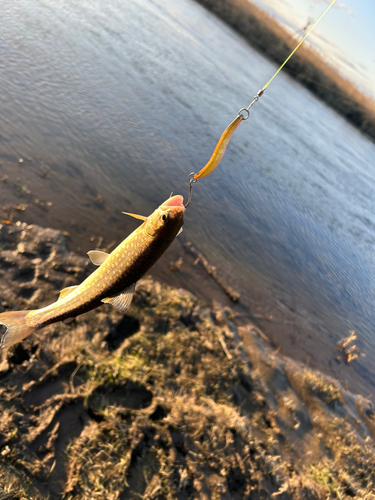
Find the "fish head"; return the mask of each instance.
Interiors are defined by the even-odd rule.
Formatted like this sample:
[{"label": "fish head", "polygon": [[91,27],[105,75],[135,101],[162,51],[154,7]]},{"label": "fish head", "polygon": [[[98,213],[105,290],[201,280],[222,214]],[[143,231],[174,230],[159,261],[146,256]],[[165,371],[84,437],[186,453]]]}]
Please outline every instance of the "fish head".
[{"label": "fish head", "polygon": [[166,236],[174,238],[182,227],[185,210],[183,203],[183,197],[180,195],[176,195],[169,198],[156,209],[147,219],[145,223],[145,228],[148,234],[153,237],[158,236]]}]

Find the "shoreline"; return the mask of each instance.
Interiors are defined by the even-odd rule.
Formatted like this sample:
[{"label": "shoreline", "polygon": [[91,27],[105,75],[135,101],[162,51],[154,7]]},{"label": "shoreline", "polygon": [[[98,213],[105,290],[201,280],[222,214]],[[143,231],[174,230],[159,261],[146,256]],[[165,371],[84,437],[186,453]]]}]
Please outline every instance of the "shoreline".
[{"label": "shoreline", "polygon": [[[196,3],[184,2],[184,23],[187,37],[194,36],[187,52],[182,44],[177,60],[171,66],[162,36],[155,52],[164,56],[159,59],[146,48],[157,33],[145,29],[142,43],[118,65],[111,57],[106,40],[125,56],[123,39],[107,32],[92,18],[105,43],[93,44],[89,29],[83,37],[70,17],[66,17],[66,29],[61,34],[65,47],[67,33],[76,38],[80,51],[87,56],[88,71],[79,64],[73,53],[65,52],[63,60],[78,78],[72,82],[61,77],[59,59],[51,58],[45,77],[52,94],[34,86],[29,87],[30,93],[15,86],[6,101],[3,132],[0,177],[9,176],[1,185],[2,204],[28,205],[24,212],[15,211],[13,218],[63,230],[70,234],[71,249],[83,254],[96,247],[107,248],[114,241],[118,243],[136,227],[120,212],[151,213],[163,192],[163,200],[173,188],[186,194],[185,176],[211,152],[222,130],[221,125],[207,111],[206,105],[220,105],[220,115],[235,110],[231,74],[247,95],[249,81],[242,71],[250,57],[249,77],[256,77],[262,67],[262,81],[273,67],[218,21]],[[219,268],[233,287],[239,282],[247,310],[238,310],[238,321],[250,310],[259,326],[283,353],[332,373],[344,382],[358,375],[355,368],[335,364],[335,343],[353,328],[365,331],[364,345],[369,345],[371,355],[362,363],[369,368],[374,352],[370,334],[374,318],[370,313],[363,323],[354,321],[362,315],[359,300],[367,290],[360,287],[351,316],[337,315],[340,293],[332,293],[324,275],[320,275],[319,260],[313,259],[311,273],[306,278],[302,267],[293,269],[293,261],[298,255],[288,244],[288,234],[293,228],[291,217],[297,216],[303,229],[303,218],[316,217],[319,236],[330,236],[330,222],[317,202],[304,204],[303,197],[309,197],[329,206],[331,189],[338,192],[337,202],[348,204],[345,186],[331,182],[340,163],[340,145],[333,150],[337,161],[331,177],[324,179],[324,163],[332,147],[315,156],[326,133],[338,133],[332,125],[349,129],[338,143],[354,135],[366,154],[361,159],[363,173],[368,167],[367,155],[372,153],[372,145],[358,133],[300,88],[300,97],[313,115],[316,109],[328,127],[309,127],[296,144],[299,160],[294,163],[294,149],[289,148],[291,157],[269,147],[270,161],[262,161],[268,150],[262,140],[258,143],[251,130],[245,131],[243,144],[229,152],[227,167],[201,189],[214,209],[215,219],[203,205],[204,197],[194,200],[182,237],[191,240],[208,261]],[[226,298],[206,274],[182,253],[182,241],[179,237],[173,247],[152,272],[162,281],[189,289],[210,303],[214,299],[225,304]],[[42,42],[35,45],[35,69],[44,68],[43,50],[45,40],[53,40],[54,31],[43,29],[56,17],[53,10],[38,15],[29,36]],[[351,201],[361,207],[361,192],[366,194],[365,212],[358,222],[362,245],[371,237],[372,216],[365,175],[357,188],[350,180]],[[120,34],[128,30],[136,39],[139,33],[134,27],[141,14],[153,16],[154,3],[134,11],[134,17],[120,11],[115,23]],[[311,145],[319,170],[296,176],[295,190],[285,175],[284,161],[290,164],[292,173],[309,153]],[[299,114],[278,122],[274,119],[269,141],[282,134],[281,146],[293,141],[293,130],[298,122]],[[222,59],[216,48],[222,36],[234,73],[225,73],[215,82],[213,78]],[[181,39],[179,24],[173,24],[174,15],[168,16],[162,26],[170,26],[172,39],[177,42]],[[155,80],[138,72],[137,59],[145,70],[153,58],[155,62]],[[185,262],[179,272],[171,274],[168,263],[183,257]],[[227,183],[224,177],[238,164],[238,181]],[[348,213],[347,235],[357,228],[357,218]],[[248,184],[243,174],[254,160],[253,182]],[[309,265],[309,255],[300,244],[300,266]],[[346,230],[345,219],[339,217],[339,204],[332,204],[332,212]],[[279,200],[292,202],[281,217],[278,208]],[[207,21],[213,36],[199,30]],[[173,113],[164,113],[172,99],[176,107]],[[236,218],[242,231],[249,227],[253,235],[237,232]],[[219,206],[222,198],[228,202],[229,214]],[[355,143],[349,151],[351,161],[356,162]],[[90,15],[91,10],[74,9],[78,15]],[[67,99],[49,100],[56,92]],[[239,253],[230,255],[231,240]],[[76,108],[78,95],[82,103],[81,114]],[[272,209],[268,211],[267,196],[272,196]],[[97,65],[96,50],[105,64]],[[99,79],[91,78],[91,71],[98,71]],[[335,239],[325,248],[334,251]],[[213,59],[208,68],[205,60],[210,54]],[[348,265],[357,263],[348,253]],[[174,64],[182,61],[180,75]],[[253,137],[256,148],[248,151]],[[152,118],[146,112],[152,102]],[[81,88],[86,88],[89,93],[80,95]],[[108,14],[108,26],[115,19]],[[340,180],[347,179],[340,168]],[[210,79],[206,78],[205,67],[209,69]],[[180,86],[172,77],[179,75]],[[20,10],[20,21],[27,20]],[[290,82],[281,85],[288,91]],[[242,215],[243,207],[250,216]]]},{"label": "shoreline", "polygon": [[[262,276],[253,276],[251,284],[238,304],[234,304],[200,264],[194,265],[196,258],[183,246],[190,236],[184,231],[150,272],[156,279],[172,286],[184,288],[195,294],[209,306],[216,302],[233,308],[236,315],[236,321],[240,327],[249,320],[263,331],[275,349],[280,348],[282,353],[300,362],[307,363],[314,369],[318,369],[349,385],[352,391],[370,394],[373,390],[375,373],[369,371],[364,362],[358,360],[354,366],[337,361],[336,342],[350,333],[330,315],[319,316],[319,323],[312,325],[294,311],[292,306],[278,302],[272,292],[272,286],[267,288],[262,281]],[[45,175],[45,164],[41,164],[39,160],[26,157],[22,164],[3,158],[0,173],[7,178],[2,187],[2,204],[0,208],[0,219],[13,218],[13,223],[18,220],[33,224],[40,224],[60,230],[66,235],[70,250],[86,257],[87,250],[100,249],[109,252],[137,227],[137,222],[121,214],[121,208],[137,214],[139,210],[136,200],[124,200],[125,208],[116,206],[106,192],[99,192],[90,185],[90,179],[79,178],[68,181],[72,183],[70,195],[71,203],[67,204],[61,188],[62,182],[68,183],[59,173],[52,170]],[[218,275],[236,290],[236,282],[218,268]],[[171,272],[170,265],[180,259],[184,261],[178,272]],[[204,255],[210,265],[215,265],[208,255]],[[38,193],[44,193],[44,197],[39,199]],[[334,338],[329,332],[338,332]]]},{"label": "shoreline", "polygon": [[[207,270],[186,245],[187,241],[184,231],[149,272],[157,280],[169,286],[185,289],[194,294],[208,307],[214,307],[216,303],[223,307],[231,307],[236,326],[244,326],[250,321],[258,330],[263,332],[270,346],[287,356],[335,378],[355,392],[371,394],[373,386],[371,379],[372,374],[368,373],[363,365],[347,364],[343,361],[336,361],[338,353],[335,342],[323,333],[309,325],[292,311],[276,303],[274,298],[265,293],[260,282],[253,281],[252,296],[241,297],[235,304],[226,293],[207,271]],[[63,230],[70,252],[78,249],[79,256],[87,260],[86,251],[97,249],[109,252],[127,236],[138,225],[130,220],[130,229],[124,229],[120,237],[118,231],[108,231],[104,238],[100,235],[93,241],[88,236],[89,229],[83,233],[75,228],[69,234]],[[37,205],[36,209],[15,212],[17,220],[31,224],[36,224],[39,218],[33,215],[41,208]],[[54,230],[61,231],[53,222],[57,222],[53,214],[53,207],[48,208],[46,204],[42,209],[48,226],[52,226]],[[226,274],[217,269],[216,274],[236,293],[235,283],[226,281]],[[105,226],[106,210],[98,208],[94,213],[103,219],[99,223],[101,228]],[[177,271],[171,270],[179,260],[183,262]],[[343,331],[340,338],[346,337],[350,332]],[[204,256],[208,260],[207,264],[211,264],[209,256]]]}]

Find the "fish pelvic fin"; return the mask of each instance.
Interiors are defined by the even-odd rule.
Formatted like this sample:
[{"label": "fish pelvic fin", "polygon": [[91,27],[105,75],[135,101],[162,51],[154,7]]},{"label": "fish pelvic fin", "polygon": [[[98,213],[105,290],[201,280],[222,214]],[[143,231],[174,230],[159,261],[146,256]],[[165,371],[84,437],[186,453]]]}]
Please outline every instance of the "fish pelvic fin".
[{"label": "fish pelvic fin", "polygon": [[135,283],[124,290],[120,295],[113,297],[106,298],[102,299],[102,303],[109,303],[118,309],[119,313],[125,313],[130,306],[134,295],[135,289]]},{"label": "fish pelvic fin", "polygon": [[69,324],[75,320],[75,317],[70,317],[68,318],[67,318],[64,320],[62,322],[67,325],[68,324]]},{"label": "fish pelvic fin", "polygon": [[7,328],[0,341],[0,348],[6,348],[11,346],[17,343],[33,333],[36,329],[35,327],[31,326],[27,323],[26,316],[32,311],[26,310],[28,311],[19,311],[7,312],[0,314],[0,324],[5,325]]}]

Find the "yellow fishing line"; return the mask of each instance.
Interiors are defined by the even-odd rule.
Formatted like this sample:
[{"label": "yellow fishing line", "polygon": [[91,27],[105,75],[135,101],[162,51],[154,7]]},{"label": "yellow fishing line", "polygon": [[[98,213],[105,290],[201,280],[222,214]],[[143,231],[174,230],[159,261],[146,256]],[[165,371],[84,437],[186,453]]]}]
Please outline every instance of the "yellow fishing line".
[{"label": "yellow fishing line", "polygon": [[272,81],[282,69],[298,49],[304,41],[313,30],[316,26],[326,14],[334,4],[337,0],[333,0],[331,3],[319,18],[313,25],[310,29],[298,44],[288,57],[264,87],[268,87],[269,85]]},{"label": "yellow fishing line", "polygon": [[210,159],[207,163],[197,174],[193,173],[189,175],[189,198],[186,207],[190,202],[192,186],[197,180],[210,174],[215,170],[220,163],[223,157],[229,142],[234,132],[241,122],[249,117],[249,110],[258,99],[262,96],[264,91],[283,68],[313,30],[334,4],[337,0],[333,0],[327,8],[309,30],[279,68],[272,77],[266,84],[257,94],[247,108],[242,108],[239,112],[237,116],[226,129],[223,133]]}]

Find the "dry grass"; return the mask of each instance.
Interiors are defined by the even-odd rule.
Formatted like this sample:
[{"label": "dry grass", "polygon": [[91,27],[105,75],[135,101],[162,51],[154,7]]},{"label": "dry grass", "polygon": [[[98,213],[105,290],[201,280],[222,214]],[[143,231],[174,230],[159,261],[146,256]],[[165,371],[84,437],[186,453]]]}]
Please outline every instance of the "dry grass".
[{"label": "dry grass", "polygon": [[318,372],[305,368],[303,376],[303,387],[307,388],[313,394],[320,398],[324,403],[330,406],[334,406],[338,402],[343,402],[343,398],[340,390],[335,383],[331,382],[322,374]]},{"label": "dry grass", "polygon": [[25,499],[32,500],[41,500],[44,498],[37,493],[33,494],[31,487],[32,484],[29,478],[24,474],[12,466],[4,467],[0,465],[0,500],[15,500],[16,498],[21,500]]}]

